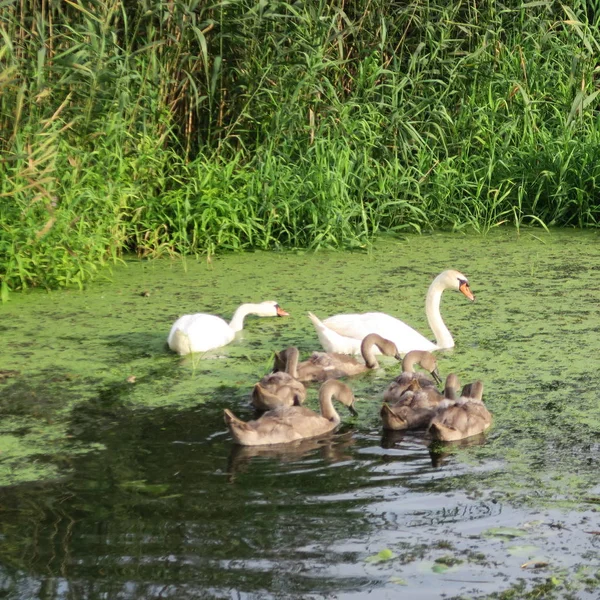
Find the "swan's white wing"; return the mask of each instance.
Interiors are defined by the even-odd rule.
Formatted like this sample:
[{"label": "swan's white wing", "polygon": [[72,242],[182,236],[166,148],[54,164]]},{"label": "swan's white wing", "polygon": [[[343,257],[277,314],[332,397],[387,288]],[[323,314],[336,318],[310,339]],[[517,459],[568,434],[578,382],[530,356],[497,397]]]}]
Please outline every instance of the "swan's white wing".
[{"label": "swan's white wing", "polygon": [[412,350],[436,350],[437,346],[411,327],[398,319],[384,313],[376,312],[372,313],[335,315],[324,320],[323,324],[339,335],[361,340],[370,333],[377,333],[383,337],[394,342],[401,353],[405,353]]},{"label": "swan's white wing", "polygon": [[[223,319],[217,316],[203,313],[181,316],[173,325],[167,340],[170,348],[182,354],[193,352],[202,352],[228,344],[233,340],[235,335],[233,331]],[[187,339],[188,343],[183,344],[183,339]],[[184,336],[180,334],[176,335],[177,331],[181,332]],[[184,344],[184,348],[176,347]]]},{"label": "swan's white wing", "polygon": [[[328,352],[334,352],[346,354],[360,354],[360,350],[361,340],[341,335],[321,322],[314,314],[309,312],[309,317],[315,327],[320,341],[324,349]],[[377,347],[374,351],[378,352]]]}]

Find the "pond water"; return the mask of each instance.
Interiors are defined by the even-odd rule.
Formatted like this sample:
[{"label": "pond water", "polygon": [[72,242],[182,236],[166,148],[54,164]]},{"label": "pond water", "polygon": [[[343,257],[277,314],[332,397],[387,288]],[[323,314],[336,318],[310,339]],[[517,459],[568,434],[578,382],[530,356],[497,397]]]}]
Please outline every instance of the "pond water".
[{"label": "pond water", "polygon": [[[598,598],[600,587],[600,416],[598,355],[600,351],[600,243],[596,232],[497,230],[486,236],[440,234],[381,240],[368,253],[255,253],[214,258],[212,262],[187,260],[129,261],[84,290],[14,294],[0,309],[0,597],[9,599],[134,598],[398,598]],[[322,317],[341,312],[379,310],[398,316],[429,337],[423,301],[431,279],[445,268],[457,268],[469,277],[476,303],[448,290],[442,300],[442,314],[455,339],[456,349],[438,354],[441,376],[455,371],[464,383],[479,378],[485,383],[484,399],[495,420],[486,436],[455,445],[431,445],[422,433],[384,435],[378,418],[382,391],[399,370],[394,360],[382,360],[382,368],[349,380],[357,398],[358,418],[342,411],[343,426],[329,437],[272,449],[243,448],[233,445],[222,418],[226,406],[246,420],[253,416],[248,404],[251,387],[270,367],[273,351],[297,344],[303,356],[320,346],[306,311]],[[180,357],[169,352],[164,343],[172,322],[181,314],[202,311],[229,317],[241,302],[275,299],[291,316],[278,319],[247,318],[246,327],[231,345],[200,356]],[[309,388],[308,406],[317,407],[317,386]]]}]

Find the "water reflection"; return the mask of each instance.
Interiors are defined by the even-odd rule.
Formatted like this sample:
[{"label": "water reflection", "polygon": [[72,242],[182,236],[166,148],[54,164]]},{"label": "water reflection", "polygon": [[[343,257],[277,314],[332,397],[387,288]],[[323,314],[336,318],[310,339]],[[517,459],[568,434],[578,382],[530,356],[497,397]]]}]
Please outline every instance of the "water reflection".
[{"label": "water reflection", "polygon": [[433,467],[441,467],[445,465],[450,457],[454,456],[458,449],[470,448],[486,444],[487,436],[484,432],[480,434],[459,440],[445,442],[437,441],[433,441],[428,445]]},{"label": "water reflection", "polygon": [[[81,438],[102,431],[106,449],[71,461],[71,476],[58,483],[4,488],[0,495],[1,532],[0,590],[6,598],[57,600],[76,598],[280,598],[352,598],[370,592],[370,597],[391,598],[399,592],[393,578],[403,578],[402,592],[413,598],[440,598],[434,584],[436,560],[450,555],[460,562],[460,574],[443,584],[445,594],[458,594],[472,588],[491,591],[498,588],[494,572],[522,576],[497,539],[480,536],[484,530],[534,521],[535,515],[518,512],[480,490],[479,494],[439,493],[441,480],[451,485],[457,476],[467,476],[477,485],[478,469],[447,457],[443,468],[432,466],[428,441],[421,435],[395,431],[381,438],[380,430],[366,433],[350,429],[322,438],[272,448],[246,448],[232,444],[221,423],[223,397],[213,405],[190,411],[155,410],[144,413],[128,411],[123,407],[104,414],[90,405],[95,427],[84,428],[83,409],[78,420]],[[522,534],[549,553],[567,543],[578,544],[582,553],[594,547],[594,535],[577,538],[578,527],[571,527],[568,540],[548,537],[546,529]],[[388,548],[397,558],[377,565],[365,560]],[[460,449],[484,441],[479,440],[464,440]]]},{"label": "water reflection", "polygon": [[262,469],[268,469],[268,464],[275,461],[274,473],[279,474],[280,470],[278,463],[288,463],[288,465],[306,466],[316,463],[323,466],[342,461],[351,460],[352,456],[348,451],[355,443],[352,430],[341,434],[330,434],[324,437],[307,439],[289,443],[267,446],[243,446],[236,444],[232,444],[228,462],[227,471],[231,475],[230,482],[235,481],[235,475],[240,472],[247,472],[252,461],[260,460]]},{"label": "water reflection", "polygon": [[445,465],[451,457],[456,455],[457,450],[481,446],[486,443],[487,437],[485,433],[455,441],[445,442],[430,439],[424,430],[413,431],[407,430],[392,430],[382,429],[381,448],[388,450],[395,450],[402,451],[404,447],[409,447],[413,445],[421,446],[428,449],[432,467],[441,467]]}]

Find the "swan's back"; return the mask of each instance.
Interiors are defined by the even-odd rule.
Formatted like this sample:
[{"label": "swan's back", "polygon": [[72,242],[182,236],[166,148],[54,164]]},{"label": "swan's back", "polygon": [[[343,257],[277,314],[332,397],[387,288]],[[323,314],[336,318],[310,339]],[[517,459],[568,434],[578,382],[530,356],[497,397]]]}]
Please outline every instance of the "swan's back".
[{"label": "swan's back", "polygon": [[412,350],[425,350],[429,351],[437,349],[437,346],[414,329],[402,321],[385,313],[377,312],[335,315],[324,320],[323,325],[340,335],[354,339],[361,340],[371,333],[376,333],[395,343],[400,353],[406,353]]},{"label": "swan's back", "polygon": [[261,379],[259,383],[254,386],[251,399],[251,403],[259,410],[270,410],[279,407],[290,407],[296,405],[302,404],[306,398],[306,389],[302,383],[286,372],[277,372],[268,374]]},{"label": "swan's back", "polygon": [[309,359],[298,364],[298,379],[302,381],[325,381],[329,379],[335,379],[346,376],[352,376],[363,372],[369,368],[352,356],[346,354],[336,353],[314,352]]},{"label": "swan's back", "polygon": [[235,441],[243,445],[268,445],[284,443],[306,438],[315,437],[332,430],[336,425],[308,408],[303,406],[294,406],[292,407],[282,407],[266,412],[263,416],[256,420],[248,422],[244,422],[238,419],[229,411],[225,410],[225,420]]},{"label": "swan's back", "polygon": [[417,382],[420,388],[433,388],[437,390],[435,387],[436,383],[423,373],[418,372],[414,373],[403,372],[390,383],[388,387],[384,392],[383,397],[384,402],[389,402],[391,403],[399,401],[402,396],[408,389],[413,382]]},{"label": "swan's back", "polygon": [[383,404],[380,414],[381,415],[384,429],[391,430],[400,430],[422,428],[427,427],[434,413],[434,409],[423,407],[403,405],[390,406],[387,404]]},{"label": "swan's back", "polygon": [[483,385],[481,381],[477,381],[464,387],[461,398],[455,401],[445,400],[430,423],[428,431],[434,439],[445,441],[454,441],[480,434],[491,426],[492,416],[482,401]]},{"label": "swan's back", "polygon": [[413,380],[394,405],[383,403],[380,413],[383,423],[384,429],[393,430],[400,430],[426,427],[436,413],[437,407],[443,400],[443,395],[434,387],[419,388],[417,380]]},{"label": "swan's back", "polygon": [[203,313],[197,313],[183,316],[176,320],[171,329],[167,341],[170,349],[181,354],[187,354],[191,352],[202,352],[228,344],[234,339],[235,334],[226,321],[217,316]]},{"label": "swan's back", "polygon": [[445,441],[454,441],[480,434],[491,426],[492,419],[491,415],[485,406],[480,402],[467,402],[461,403],[460,401],[440,411],[432,420],[429,426],[429,432],[434,439]]}]

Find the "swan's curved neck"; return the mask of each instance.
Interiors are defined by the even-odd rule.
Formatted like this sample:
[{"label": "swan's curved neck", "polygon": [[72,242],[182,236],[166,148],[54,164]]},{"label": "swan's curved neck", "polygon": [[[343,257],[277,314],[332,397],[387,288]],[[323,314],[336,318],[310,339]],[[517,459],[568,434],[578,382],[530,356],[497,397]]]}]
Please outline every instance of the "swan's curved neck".
[{"label": "swan's curved neck", "polygon": [[336,380],[328,380],[321,388],[319,392],[319,401],[321,414],[325,419],[336,424],[340,423],[341,420],[339,415],[333,405],[332,398],[334,395],[338,395],[342,392],[341,388]]},{"label": "swan's curved neck", "polygon": [[409,351],[404,357],[402,363],[402,371],[409,373],[415,373],[414,365],[420,361],[421,357],[421,351]]},{"label": "swan's curved neck", "polygon": [[245,317],[249,314],[256,314],[259,309],[259,305],[255,304],[243,304],[237,308],[228,326],[235,332],[239,332],[243,329],[244,321]]},{"label": "swan's curved neck", "polygon": [[443,321],[440,311],[440,306],[442,293],[447,287],[438,276],[431,284],[428,290],[426,298],[426,313],[429,325],[436,339],[436,345],[442,348],[450,348],[454,346],[453,337]]},{"label": "swan's curved neck", "polygon": [[375,334],[371,334],[364,338],[361,344],[361,353],[365,362],[366,366],[371,369],[375,369],[379,368],[379,364],[376,358],[374,350],[376,344],[383,352],[383,349],[379,346],[375,340]]},{"label": "swan's curved neck", "polygon": [[286,352],[286,367],[285,372],[295,379],[298,377],[297,368],[299,357],[299,353],[298,349],[294,347],[289,347]]}]

